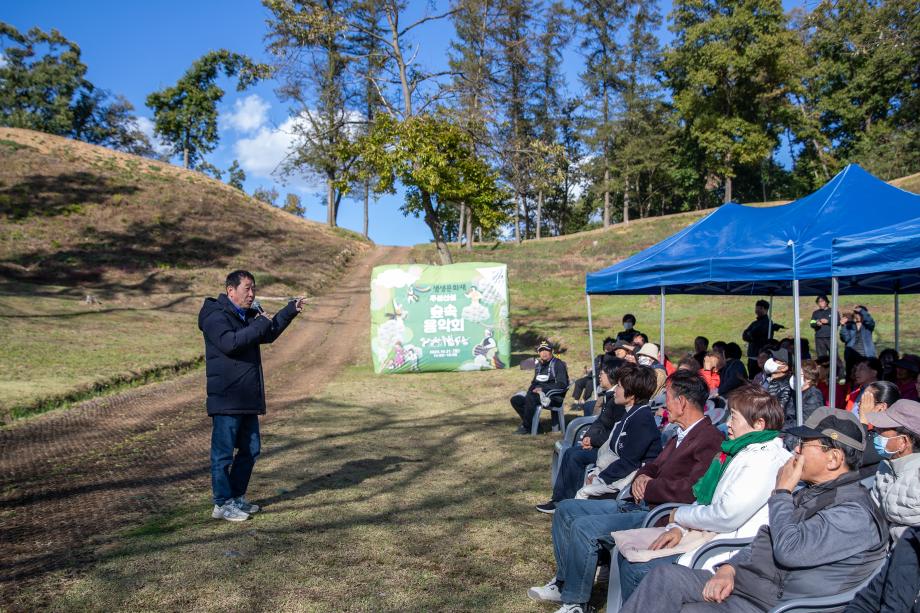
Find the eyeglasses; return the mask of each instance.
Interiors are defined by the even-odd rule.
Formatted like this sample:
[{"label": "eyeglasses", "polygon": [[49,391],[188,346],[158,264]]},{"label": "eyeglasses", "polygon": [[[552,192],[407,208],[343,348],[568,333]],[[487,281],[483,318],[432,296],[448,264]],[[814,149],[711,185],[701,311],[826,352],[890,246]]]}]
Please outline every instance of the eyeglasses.
[{"label": "eyeglasses", "polygon": [[829,445],[822,443],[819,441],[815,441],[815,444],[811,444],[801,443],[799,445],[800,449],[803,449],[807,447],[819,447],[826,451],[832,448]]}]

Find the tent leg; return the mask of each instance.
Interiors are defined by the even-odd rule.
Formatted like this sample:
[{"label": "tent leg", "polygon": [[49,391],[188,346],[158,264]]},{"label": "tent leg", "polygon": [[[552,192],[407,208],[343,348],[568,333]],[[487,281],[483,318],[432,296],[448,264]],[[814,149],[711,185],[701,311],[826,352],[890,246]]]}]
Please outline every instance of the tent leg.
[{"label": "tent leg", "polygon": [[832,292],[832,302],[831,306],[833,322],[833,330],[831,335],[830,350],[830,367],[828,384],[829,394],[829,399],[828,403],[831,408],[836,408],[836,394],[838,373],[837,372],[838,336],[839,332],[838,303],[839,285],[837,277],[831,278]]},{"label": "tent leg", "polygon": [[659,357],[659,361],[663,366],[665,362],[664,355],[665,357],[665,289],[662,285],[660,292],[660,317],[659,340],[660,344],[659,348],[660,352]]},{"label": "tent leg", "polygon": [[802,426],[803,420],[803,404],[801,378],[802,377],[801,364],[801,340],[800,317],[799,281],[797,279],[793,281],[794,317],[795,347],[795,374],[796,414],[797,424]]},{"label": "tent leg", "polygon": [[895,290],[894,297],[894,321],[895,343],[895,349],[900,356],[900,325],[899,292]]},{"label": "tent leg", "polygon": [[773,316],[772,318],[774,296],[771,294],[769,297],[768,320],[768,338],[773,339]]},{"label": "tent leg", "polygon": [[592,311],[590,294],[586,294],[586,298],[589,330],[589,357],[592,368],[592,387],[593,391],[592,398],[596,400],[597,398],[597,388],[596,390],[597,375],[595,361],[595,356],[593,332],[593,328]]}]

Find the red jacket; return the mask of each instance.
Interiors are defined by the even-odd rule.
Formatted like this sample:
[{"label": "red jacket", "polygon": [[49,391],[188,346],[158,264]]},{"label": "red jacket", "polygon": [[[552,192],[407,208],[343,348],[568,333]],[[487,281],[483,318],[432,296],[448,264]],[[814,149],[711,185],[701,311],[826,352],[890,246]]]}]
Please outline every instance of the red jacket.
[{"label": "red jacket", "polygon": [[692,492],[692,487],[706,472],[724,440],[722,433],[713,425],[708,417],[704,417],[702,421],[693,427],[678,447],[676,437],[672,438],[655,460],[638,469],[636,476],[647,475],[653,479],[648,482],[645,491],[645,499],[648,504],[653,505],[669,502],[691,503],[696,499]]}]

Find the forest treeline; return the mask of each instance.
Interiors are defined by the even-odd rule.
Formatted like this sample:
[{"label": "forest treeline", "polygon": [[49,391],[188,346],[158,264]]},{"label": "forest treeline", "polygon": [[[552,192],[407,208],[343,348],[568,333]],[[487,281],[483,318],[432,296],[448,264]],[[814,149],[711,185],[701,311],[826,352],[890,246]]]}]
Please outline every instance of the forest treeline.
[{"label": "forest treeline", "polygon": [[[779,0],[675,0],[666,17],[651,0],[461,0],[429,5],[422,16],[403,0],[263,0],[268,13],[265,63],[222,49],[195,60],[175,85],[148,95],[156,134],[185,166],[222,176],[205,158],[217,143],[217,105],[224,93],[216,80],[231,77],[240,91],[258,80],[269,80],[289,111],[297,139],[278,171],[281,175],[318,177],[326,187],[327,221],[334,226],[343,201],[363,202],[366,211],[374,196],[404,188],[404,212],[424,219],[444,263],[451,260],[448,244],[507,237],[517,240],[569,233],[636,218],[710,207],[722,202],[798,198],[824,183],[846,164],[855,161],[884,180],[920,171],[920,6],[913,0],[825,0],[786,12]],[[23,33],[0,23],[0,123],[58,133],[140,153],[150,153],[150,145],[132,122],[130,104],[88,84],[77,46],[55,31]],[[450,36],[448,58],[431,58],[420,43],[422,28]],[[228,181],[240,188],[245,177],[235,162]],[[672,37],[664,44],[657,35],[665,25]],[[287,203],[293,213],[303,212],[299,201]]]}]

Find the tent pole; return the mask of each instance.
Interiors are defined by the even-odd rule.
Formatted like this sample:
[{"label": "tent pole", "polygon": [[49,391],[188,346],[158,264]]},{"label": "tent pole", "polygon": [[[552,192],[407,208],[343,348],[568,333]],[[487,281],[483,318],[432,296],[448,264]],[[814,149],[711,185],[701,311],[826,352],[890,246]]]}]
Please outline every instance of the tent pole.
[{"label": "tent pole", "polygon": [[802,376],[801,353],[800,307],[799,302],[799,281],[795,278],[793,281],[795,347],[795,376],[796,410],[797,425],[802,425],[803,421],[803,398],[801,380]]},{"label": "tent pole", "polygon": [[831,281],[832,289],[832,294],[831,315],[833,322],[827,325],[833,325],[830,346],[830,366],[828,383],[829,395],[829,406],[836,409],[836,394],[838,373],[837,372],[838,337],[839,333],[838,314],[838,303],[839,285],[837,277],[832,277]]},{"label": "tent pole", "polygon": [[660,289],[660,327],[659,331],[660,351],[659,360],[662,365],[664,365],[665,346],[665,289],[663,285]]},{"label": "tent pole", "polygon": [[895,343],[895,350],[900,356],[900,325],[899,292],[896,290],[894,294],[894,321]]},{"label": "tent pole", "polygon": [[596,388],[597,376],[595,360],[592,312],[590,294],[586,293],[586,297],[589,331],[589,357],[592,368],[592,387],[593,391],[592,398],[596,400],[597,398],[597,390]]},{"label": "tent pole", "polygon": [[774,296],[772,294],[769,296],[768,319],[768,338],[773,339],[773,319],[772,317]]}]

